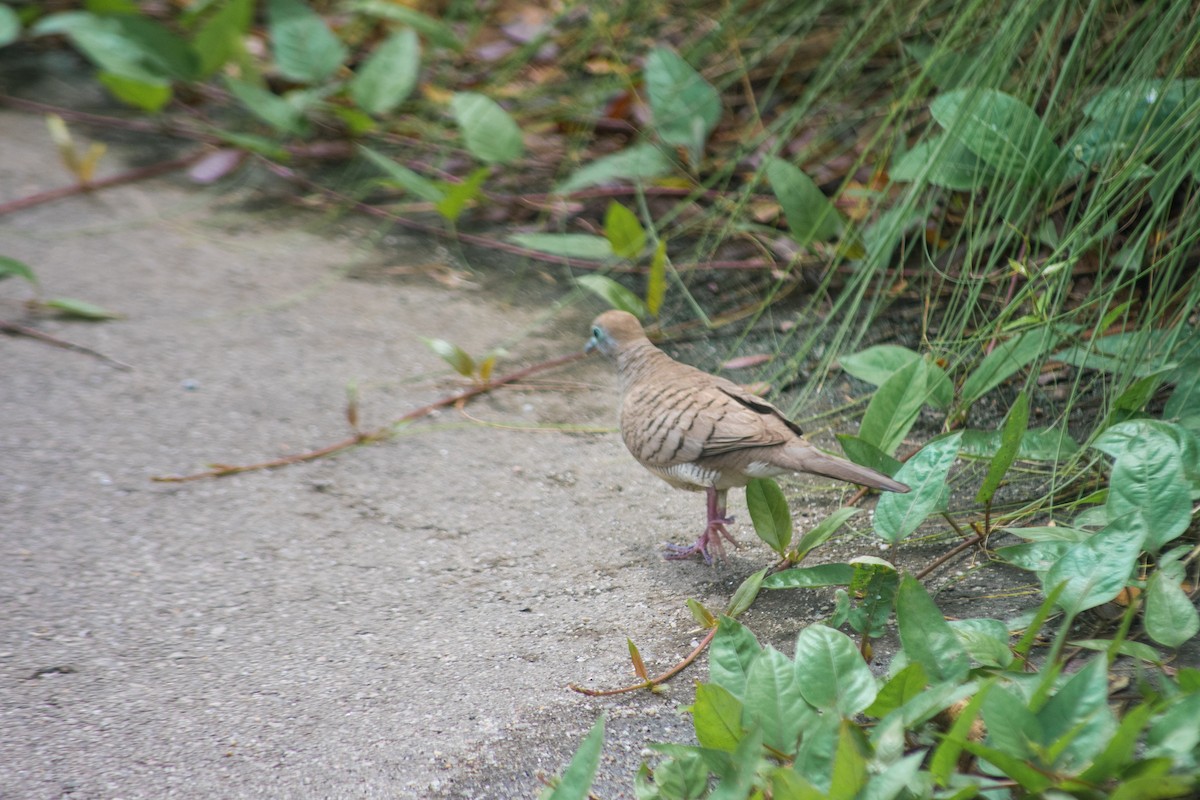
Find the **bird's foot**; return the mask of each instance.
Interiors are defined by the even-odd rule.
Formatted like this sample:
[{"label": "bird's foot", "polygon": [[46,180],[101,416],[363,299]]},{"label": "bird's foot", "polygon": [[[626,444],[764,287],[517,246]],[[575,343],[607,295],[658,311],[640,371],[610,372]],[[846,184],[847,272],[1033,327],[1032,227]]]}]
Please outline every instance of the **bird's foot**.
[{"label": "bird's foot", "polygon": [[665,558],[673,560],[685,559],[697,554],[702,556],[706,564],[712,564],[714,554],[719,562],[727,559],[722,539],[726,540],[736,548],[740,546],[725,526],[734,522],[733,517],[717,517],[710,519],[704,531],[693,545],[678,545],[668,543]]}]

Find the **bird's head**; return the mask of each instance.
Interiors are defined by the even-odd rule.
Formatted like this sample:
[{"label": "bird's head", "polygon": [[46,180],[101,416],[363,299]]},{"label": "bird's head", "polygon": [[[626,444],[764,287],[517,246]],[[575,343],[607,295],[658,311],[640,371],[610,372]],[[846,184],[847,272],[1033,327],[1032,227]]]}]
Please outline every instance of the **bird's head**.
[{"label": "bird's head", "polygon": [[642,326],[635,316],[624,311],[610,310],[599,315],[593,322],[590,338],[585,346],[585,353],[596,349],[612,359],[625,347],[640,340],[646,339]]}]

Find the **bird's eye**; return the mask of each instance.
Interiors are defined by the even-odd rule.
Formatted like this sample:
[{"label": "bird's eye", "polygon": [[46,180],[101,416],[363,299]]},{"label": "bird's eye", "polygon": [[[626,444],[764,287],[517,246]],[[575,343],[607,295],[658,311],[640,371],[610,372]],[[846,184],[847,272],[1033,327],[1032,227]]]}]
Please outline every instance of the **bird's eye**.
[{"label": "bird's eye", "polygon": [[603,338],[603,333],[601,329],[597,326],[592,328],[592,336],[598,340]]}]

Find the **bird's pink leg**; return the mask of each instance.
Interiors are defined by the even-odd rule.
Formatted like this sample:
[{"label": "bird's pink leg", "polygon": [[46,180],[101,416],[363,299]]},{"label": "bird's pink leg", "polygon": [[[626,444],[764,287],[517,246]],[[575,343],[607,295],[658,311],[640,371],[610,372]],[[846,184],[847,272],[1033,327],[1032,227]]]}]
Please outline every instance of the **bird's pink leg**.
[{"label": "bird's pink leg", "polygon": [[726,560],[722,537],[737,548],[737,543],[725,526],[734,522],[733,518],[726,516],[726,502],[727,490],[718,490],[710,485],[706,490],[707,496],[707,522],[705,530],[693,545],[689,546],[668,544],[667,559],[682,559],[698,553],[703,557],[706,563],[711,564],[713,559],[710,550],[714,551],[718,560]]}]

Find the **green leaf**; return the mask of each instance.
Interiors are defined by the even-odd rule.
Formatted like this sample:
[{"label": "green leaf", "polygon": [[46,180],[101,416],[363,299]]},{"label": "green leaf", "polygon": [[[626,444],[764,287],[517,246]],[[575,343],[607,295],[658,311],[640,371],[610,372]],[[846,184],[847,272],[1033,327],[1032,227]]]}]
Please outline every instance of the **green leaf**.
[{"label": "green leaf", "polygon": [[964,680],[970,668],[968,656],[955,634],[921,584],[915,578],[906,575],[901,580],[896,600],[896,619],[902,645],[910,660],[921,664],[927,674],[936,682]]},{"label": "green leaf", "polygon": [[1118,459],[1133,442],[1151,440],[1162,444],[1164,437],[1171,440],[1180,455],[1187,479],[1200,488],[1200,447],[1194,434],[1186,428],[1178,424],[1149,419],[1136,419],[1113,425],[1093,441],[1092,446],[1111,456]]},{"label": "green leaf", "polygon": [[983,686],[959,712],[954,715],[954,722],[942,741],[935,749],[929,763],[929,772],[938,785],[947,786],[958,763],[962,748],[980,712],[981,707],[989,697],[995,684],[989,683]]},{"label": "green leaf", "polygon": [[691,708],[697,741],[704,747],[731,752],[735,750],[745,731],[741,723],[743,712],[743,703],[726,689],[716,683],[699,683],[696,687],[695,700]]},{"label": "green leaf", "polygon": [[876,345],[856,353],[839,357],[839,364],[844,371],[859,379],[877,386],[882,385],[898,370],[921,358],[920,354],[899,345]]},{"label": "green leaf", "polygon": [[904,729],[912,730],[922,725],[948,709],[975,695],[979,690],[979,685],[974,682],[963,683],[953,680],[934,684],[914,696],[897,709],[888,714],[880,723],[881,728],[898,724]]},{"label": "green leaf", "polygon": [[1191,766],[1194,772],[1196,751],[1200,744],[1200,694],[1194,693],[1184,697],[1176,698],[1152,723],[1145,739],[1145,756],[1152,758],[1165,757],[1184,767]]},{"label": "green leaf", "polygon": [[1108,705],[1107,659],[1100,655],[1092,659],[1090,663],[1070,677],[1038,712],[1037,717],[1045,733],[1044,744],[1061,750],[1052,766],[1066,770],[1078,769],[1091,762],[1107,745],[1116,728],[1116,721]]},{"label": "green leaf", "polygon": [[74,46],[95,65],[104,71],[149,84],[166,82],[166,76],[151,63],[136,44],[128,39],[119,17],[100,17],[84,11],[71,11],[45,16],[30,29],[33,36],[56,34],[66,35]]},{"label": "green leaf", "polygon": [[302,109],[296,107],[283,98],[261,87],[225,75],[226,86],[243,107],[276,130],[281,133],[296,135],[302,134],[306,128]]},{"label": "green leaf", "polygon": [[108,310],[97,305],[85,301],[69,298],[54,298],[42,301],[41,305],[58,311],[66,316],[85,320],[98,321],[121,318],[122,314]]},{"label": "green leaf", "polygon": [[510,163],[520,158],[524,152],[524,144],[520,130],[513,118],[496,102],[481,94],[468,92],[459,92],[451,99],[451,108],[459,126],[463,131],[466,147],[474,156],[487,163]]},{"label": "green leaf", "polygon": [[442,198],[435,204],[438,212],[442,217],[452,223],[456,221],[465,209],[467,204],[480,196],[482,184],[490,174],[490,167],[484,166],[475,170],[463,180],[459,182],[441,182],[436,185],[439,190],[443,192]]},{"label": "green leaf", "polygon": [[651,180],[673,171],[675,166],[668,156],[654,143],[642,143],[600,158],[582,167],[557,187],[556,192],[566,194],[597,185],[626,180],[641,182]]},{"label": "green leaf", "polygon": [[665,297],[666,289],[666,273],[667,257],[665,240],[659,240],[651,260],[647,281],[646,298],[646,306],[649,314],[657,316]]},{"label": "green leaf", "polygon": [[822,711],[835,711],[843,717],[849,718],[871,705],[874,701],[878,691],[875,680],[857,647],[845,634],[820,624],[813,624],[802,630],[797,639],[794,661],[797,681],[801,696],[811,705]]},{"label": "green leaf", "polygon": [[794,549],[797,559],[802,559],[810,552],[825,542],[854,515],[861,510],[850,506],[838,509],[808,531],[804,533]]},{"label": "green leaf", "polygon": [[761,728],[764,743],[785,754],[795,753],[801,731],[818,716],[804,699],[792,660],[768,645],[752,663],[747,673],[743,704],[743,725],[747,728]]},{"label": "green leaf", "polygon": [[352,106],[336,106],[328,110],[342,121],[342,125],[346,126],[346,131],[351,139],[358,139],[379,130],[379,125],[372,119],[370,114]]},{"label": "green leaf", "polygon": [[749,576],[741,583],[731,599],[725,614],[730,617],[738,617],[752,605],[760,590],[764,576],[769,568],[764,568]]},{"label": "green leaf", "polygon": [[122,14],[111,17],[116,23],[120,34],[139,56],[144,66],[161,77],[184,81],[194,80],[199,77],[200,60],[190,44],[166,27],[145,16],[138,14]]},{"label": "green leaf", "polygon": [[648,675],[642,658],[639,650],[631,638],[627,637],[627,644],[631,662],[636,676],[644,680],[648,680]]},{"label": "green leaf", "polygon": [[925,401],[927,369],[924,360],[916,360],[898,369],[880,386],[871,399],[860,426],[859,437],[887,454],[892,454],[903,440],[915,422]]},{"label": "green leaf", "polygon": [[718,92],[685,61],[671,50],[662,47],[652,50],[646,60],[644,71],[646,91],[653,117],[655,130],[662,141],[670,145],[688,148],[693,166],[700,163],[705,142],[721,117],[721,104]]},{"label": "green leaf", "polygon": [[949,622],[950,626],[973,661],[984,666],[1005,668],[1014,660],[1009,645],[1009,634],[1006,625],[999,620],[984,618],[971,618]]},{"label": "green leaf", "polygon": [[747,672],[751,664],[761,651],[761,647],[751,631],[731,617],[723,616],[718,621],[718,630],[710,647],[709,666],[709,675],[712,682],[724,688],[737,698],[742,698],[745,690]]},{"label": "green leaf", "polygon": [[273,54],[280,72],[286,79],[309,84],[318,83],[332,76],[347,59],[348,50],[317,14],[301,0],[267,0],[268,24]]},{"label": "green leaf", "polygon": [[[854,575],[848,590],[839,590],[836,600],[847,603],[850,595],[858,598],[857,606],[845,612],[846,621],[859,633],[870,638],[876,638],[882,635],[893,608],[899,582],[899,576],[894,567],[881,559],[867,556],[853,559]],[[841,615],[835,612],[835,619],[840,620]],[[842,624],[837,621],[830,622],[836,626]]]},{"label": "green leaf", "polygon": [[1053,354],[1054,359],[1074,366],[1117,374],[1128,373],[1138,377],[1160,374],[1177,366],[1165,350],[1166,343],[1161,332],[1130,332],[1096,338],[1082,345],[1071,346]]},{"label": "green leaf", "polygon": [[1146,591],[1144,621],[1147,634],[1155,641],[1167,647],[1176,648],[1200,632],[1200,617],[1195,606],[1182,587],[1178,571],[1159,569],[1149,579]]},{"label": "green leaf", "polygon": [[806,588],[849,585],[853,579],[855,570],[852,565],[843,563],[814,565],[810,567],[799,567],[780,571],[765,578],[763,582],[763,588],[776,590],[781,589]]},{"label": "green leaf", "polygon": [[112,72],[100,71],[97,75],[97,80],[119,101],[151,113],[161,110],[172,98],[173,92],[169,82],[163,81],[149,82],[125,77]]},{"label": "green leaf", "polygon": [[1100,784],[1114,777],[1127,768],[1134,759],[1135,750],[1142,733],[1153,713],[1154,709],[1151,703],[1144,702],[1125,712],[1116,732],[1101,752],[1087,769],[1079,775],[1080,780],[1093,784]]},{"label": "green leaf", "polygon": [[1142,550],[1145,532],[1130,526],[1123,520],[1114,520],[1109,526],[1082,542],[1073,545],[1042,578],[1043,590],[1046,594],[1061,583],[1066,583],[1058,602],[1062,609],[1072,615],[1107,602],[1115,598],[1130,579]]},{"label": "green leaf", "polygon": [[909,790],[916,780],[925,756],[924,752],[918,751],[900,759],[884,768],[876,774],[871,775],[866,785],[858,796],[858,800],[893,800],[897,798],[914,796]]},{"label": "green leaf", "polygon": [[789,162],[775,157],[769,157],[765,163],[765,172],[772,189],[783,210],[789,226],[791,238],[803,246],[815,241],[824,241],[839,235],[842,229],[842,221],[839,213],[832,203],[804,172]]},{"label": "green leaf", "polygon": [[831,714],[819,715],[804,730],[800,746],[791,768],[814,786],[826,793],[831,790],[832,772],[840,737],[842,720],[838,716]]},{"label": "green leaf", "polygon": [[783,556],[790,545],[793,532],[791,514],[785,498],[777,483],[769,478],[754,478],[746,485],[746,503],[757,535],[777,553]]},{"label": "green leaf", "polygon": [[611,306],[616,309],[625,311],[641,318],[647,316],[647,310],[641,300],[636,295],[614,280],[602,275],[591,274],[581,276],[575,280],[578,284],[607,302]]},{"label": "green leaf", "polygon": [[826,795],[794,771],[784,767],[777,767],[771,774],[771,797],[775,800],[826,800]]},{"label": "green leaf", "polygon": [[1001,446],[991,462],[987,473],[977,494],[976,502],[982,504],[990,504],[996,491],[1017,456],[1020,444],[1027,429],[1029,416],[1029,397],[1023,389],[1018,395],[1007,415],[1001,429]]},{"label": "green leaf", "polygon": [[1163,382],[1163,373],[1168,370],[1164,368],[1162,372],[1151,374],[1136,380],[1120,393],[1112,403],[1113,413],[1125,417],[1132,416],[1142,411],[1151,400]]},{"label": "green leaf", "polygon": [[19,38],[21,30],[21,23],[20,19],[16,13],[11,7],[6,4],[0,4],[0,47],[3,47],[15,41]]},{"label": "green leaf", "polygon": [[763,734],[759,729],[752,729],[742,740],[730,759],[728,769],[718,772],[718,785],[708,796],[708,800],[741,800],[748,797],[759,772],[759,768],[762,761]]},{"label": "green leaf", "polygon": [[916,182],[922,178],[930,184],[955,191],[973,191],[994,181],[996,173],[967,147],[956,139],[943,134],[926,138],[896,159],[889,173],[890,180],[904,182]]},{"label": "green leaf", "polygon": [[894,478],[912,487],[908,494],[890,493],[882,495],[876,507],[874,522],[874,532],[887,542],[895,544],[916,530],[930,514],[944,510],[948,501],[948,474],[958,454],[961,431],[932,440],[900,469]]},{"label": "green leaf", "polygon": [[1042,574],[1049,570],[1071,547],[1073,543],[1066,541],[1045,541],[1025,543],[997,548],[996,555],[1006,562],[1022,569]]},{"label": "green leaf", "polygon": [[609,204],[606,212],[603,231],[611,246],[614,253],[619,257],[629,259],[636,259],[646,246],[647,234],[634,213],[619,203],[614,201]]},{"label": "green leaf", "polygon": [[443,339],[422,337],[422,341],[437,355],[450,365],[456,372],[465,377],[469,377],[474,373],[475,367],[474,360],[468,353],[458,346]]},{"label": "green leaf", "polygon": [[1016,98],[994,89],[960,89],[942,94],[930,104],[930,112],[951,137],[974,153],[1002,177],[1042,182],[1050,187],[1059,180],[1056,168],[1062,156],[1045,125],[1029,107]]},{"label": "green leaf", "polygon": [[1121,783],[1106,800],[1166,800],[1170,798],[1193,798],[1200,779],[1193,775],[1145,775],[1132,778]]},{"label": "green leaf", "polygon": [[838,744],[834,756],[829,795],[830,800],[853,800],[865,785],[868,778],[868,762],[859,738],[858,730],[849,720],[844,720],[839,729]]},{"label": "green leaf", "polygon": [[[1056,462],[1063,461],[1078,452],[1079,446],[1069,435],[1064,428],[1047,427],[1027,429],[1021,438],[1017,452],[1017,458],[1021,460]],[[965,429],[963,435],[960,454],[970,457],[989,459],[994,458],[999,451],[1002,443],[1003,430],[985,431]]]},{"label": "green leaf", "polygon": [[359,145],[358,150],[385,173],[389,182],[393,183],[426,201],[436,203],[440,202],[444,196],[444,192],[433,182],[382,154],[364,145]]},{"label": "green leaf", "polygon": [[424,35],[429,41],[441,46],[461,52],[464,48],[463,41],[452,28],[436,19],[407,6],[388,0],[358,0],[349,5],[349,9],[366,15],[389,20],[409,26]]},{"label": "green leaf", "polygon": [[657,798],[657,800],[698,800],[708,789],[709,770],[702,755],[698,753],[680,754],[660,764],[653,770],[654,794],[646,795],[638,795],[639,799],[643,797]]},{"label": "green leaf", "polygon": [[420,43],[415,31],[407,28],[393,34],[374,50],[349,84],[350,95],[358,106],[373,116],[382,116],[392,111],[408,98],[418,81],[421,55]]},{"label": "green leaf", "polygon": [[19,277],[36,286],[38,282],[36,277],[31,268],[23,262],[11,257],[0,255],[0,280],[14,276]]},{"label": "green leaf", "polygon": [[1036,542],[1078,542],[1086,539],[1092,534],[1082,529],[1064,525],[1054,526],[1005,527],[1004,530],[1019,537]]},{"label": "green leaf", "polygon": [[988,733],[988,744],[1009,756],[1025,760],[1034,760],[1037,751],[1044,746],[1048,739],[1039,718],[1029,709],[1026,700],[1015,689],[1000,685],[992,685],[982,705],[983,720]]},{"label": "green leaf", "polygon": [[887,475],[895,475],[902,466],[902,462],[859,437],[846,434],[835,434],[838,441],[846,455],[853,462],[870,468]]},{"label": "green leaf", "polygon": [[968,408],[981,397],[1027,365],[1041,354],[1053,350],[1062,339],[1064,335],[1051,331],[1049,327],[1023,333],[996,346],[978,365],[962,384],[961,397],[964,408]]},{"label": "green leaf", "polygon": [[864,710],[869,717],[882,718],[924,692],[929,682],[927,674],[921,664],[911,660],[906,666],[890,678],[879,690],[873,703]]},{"label": "green leaf", "polygon": [[1185,475],[1179,446],[1173,438],[1153,427],[1135,424],[1129,430],[1140,431],[1118,456],[1111,472],[1107,506],[1110,519],[1132,515],[1136,521],[1128,523],[1141,527],[1147,538],[1144,546],[1154,551],[1181,535],[1191,523],[1191,504],[1189,483]]},{"label": "green leaf", "polygon": [[1048,789],[1053,784],[1053,779],[1022,759],[1017,758],[1001,751],[967,739],[963,744],[964,749],[998,768],[1002,773],[1017,782],[1024,792],[1036,795]]},{"label": "green leaf", "polygon": [[200,26],[192,40],[191,46],[198,57],[197,77],[202,79],[211,77],[225,64],[243,52],[242,39],[248,31],[253,16],[254,6],[253,0],[227,0]]},{"label": "green leaf", "polygon": [[701,603],[691,598],[685,602],[696,622],[703,628],[712,628],[718,623],[713,614]]},{"label": "green leaf", "polygon": [[1200,416],[1200,370],[1194,362],[1186,372],[1181,370],[1176,379],[1176,386],[1168,398],[1163,411],[1163,420],[1174,421],[1189,417],[1195,417]]},{"label": "green leaf", "polygon": [[1037,641],[1044,625],[1051,615],[1066,587],[1066,583],[1060,583],[1050,588],[1050,590],[1044,593],[1045,597],[1037,608],[1024,624],[1025,628],[1021,638],[1013,648],[1013,653],[1025,662],[1032,648]]},{"label": "green leaf", "polygon": [[[586,234],[525,233],[508,236],[509,240],[527,248],[565,257],[603,261],[612,260],[616,256],[607,238]],[[605,277],[588,275],[576,280],[584,285],[584,278]],[[640,306],[642,302],[633,295]]]},{"label": "green leaf", "polygon": [[253,134],[249,134],[226,130],[216,130],[215,135],[232,147],[253,153],[257,153],[276,161],[287,163],[291,157],[290,152],[275,141],[266,137]]},{"label": "green leaf", "polygon": [[1165,662],[1164,654],[1154,648],[1141,642],[1125,640],[1099,639],[1090,639],[1076,640],[1069,640],[1069,646],[1103,652],[1113,655],[1119,655],[1141,660],[1150,664],[1161,665]]},{"label": "green leaf", "polygon": [[599,763],[604,737],[604,717],[600,716],[572,758],[568,766],[552,789],[543,795],[544,800],[586,800]]}]

